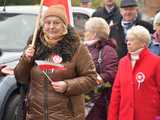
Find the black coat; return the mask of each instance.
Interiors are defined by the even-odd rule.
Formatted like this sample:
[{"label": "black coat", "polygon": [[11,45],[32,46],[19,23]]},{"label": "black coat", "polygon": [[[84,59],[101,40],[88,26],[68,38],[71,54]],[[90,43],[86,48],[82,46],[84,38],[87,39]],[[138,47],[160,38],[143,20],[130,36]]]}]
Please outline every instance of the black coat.
[{"label": "black coat", "polygon": [[[114,25],[111,27],[110,38],[115,40],[116,46],[117,44],[117,50],[116,48],[118,55],[119,59],[124,56],[125,56],[128,51],[127,49],[127,45],[126,43],[124,30],[121,24],[121,22],[118,22],[120,23]],[[153,25],[145,21],[137,19],[134,23],[134,25],[140,25],[148,29],[151,34],[154,32],[153,27]]]},{"label": "black coat", "polygon": [[92,17],[101,17],[105,19],[108,23],[109,24],[112,19],[113,21],[113,23],[118,23],[120,21],[121,17],[120,11],[118,7],[117,8],[116,4],[112,12],[109,13],[106,9],[105,7],[101,7],[96,10],[93,14]]}]

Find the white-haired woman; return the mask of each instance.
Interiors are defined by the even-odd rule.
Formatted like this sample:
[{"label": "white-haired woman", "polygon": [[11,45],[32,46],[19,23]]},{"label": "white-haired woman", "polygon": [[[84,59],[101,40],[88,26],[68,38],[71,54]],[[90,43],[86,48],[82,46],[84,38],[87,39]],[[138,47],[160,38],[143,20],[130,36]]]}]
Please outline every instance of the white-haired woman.
[{"label": "white-haired woman", "polygon": [[[96,66],[96,69],[103,81],[105,83],[110,82],[108,83],[112,84],[117,70],[118,62],[118,57],[112,41],[108,39],[109,34],[110,30],[109,26],[106,21],[102,18],[98,17],[92,17],[86,22],[85,27],[85,33],[84,42],[87,46],[89,50],[92,55],[92,58]],[[101,86],[101,87],[97,89],[99,90],[100,94],[98,97],[99,98],[95,100],[95,104],[89,113],[86,118],[86,120],[106,120],[106,116],[107,102],[109,102],[110,98],[111,91],[111,87],[109,88],[105,88]]]},{"label": "white-haired woman", "polygon": [[156,30],[152,37],[152,41],[149,47],[152,52],[160,56],[160,12],[158,12],[155,17],[154,20],[153,24],[154,26],[155,31]]},{"label": "white-haired woman", "polygon": [[159,75],[160,69],[160,57],[153,54],[148,48],[150,37],[150,35],[147,29],[141,26],[133,26],[127,33],[127,42],[128,54],[120,60],[118,70],[115,81],[113,86],[111,98],[109,108],[109,113],[108,120],[157,120],[160,115],[160,73]]}]

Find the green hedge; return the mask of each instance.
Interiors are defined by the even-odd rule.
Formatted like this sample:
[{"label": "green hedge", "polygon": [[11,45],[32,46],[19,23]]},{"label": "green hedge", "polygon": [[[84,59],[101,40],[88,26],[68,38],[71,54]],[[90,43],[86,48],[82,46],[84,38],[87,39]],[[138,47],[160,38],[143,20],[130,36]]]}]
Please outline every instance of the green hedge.
[{"label": "green hedge", "polygon": [[[4,3],[4,1],[6,1],[6,5],[28,5],[39,4],[40,2],[40,0],[0,0],[0,3],[1,7]],[[92,0],[92,7],[95,8],[99,7],[101,3],[101,1],[104,1],[102,0]],[[79,6],[79,4],[80,0],[70,0],[72,1],[72,5],[75,6]],[[119,2],[119,0],[117,0],[115,1]]]},{"label": "green hedge", "polygon": [[[99,7],[101,3],[103,0],[92,0],[92,7],[95,8]],[[80,0],[72,0],[72,5],[75,6],[79,6],[79,4]],[[116,3],[119,5],[120,0],[116,0]]]},{"label": "green hedge", "polygon": [[[99,7],[101,3],[102,0],[92,0],[92,7],[95,8]],[[72,0],[72,5],[75,6],[79,6],[79,4],[80,0]]]}]

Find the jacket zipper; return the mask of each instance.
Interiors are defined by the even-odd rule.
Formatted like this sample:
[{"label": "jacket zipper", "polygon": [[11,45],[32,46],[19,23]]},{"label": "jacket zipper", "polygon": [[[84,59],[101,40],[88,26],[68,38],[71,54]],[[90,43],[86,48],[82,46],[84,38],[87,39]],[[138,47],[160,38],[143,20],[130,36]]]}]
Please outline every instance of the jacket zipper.
[{"label": "jacket zipper", "polygon": [[45,79],[44,82],[44,100],[43,104],[44,112],[43,120],[48,120],[48,80]]}]

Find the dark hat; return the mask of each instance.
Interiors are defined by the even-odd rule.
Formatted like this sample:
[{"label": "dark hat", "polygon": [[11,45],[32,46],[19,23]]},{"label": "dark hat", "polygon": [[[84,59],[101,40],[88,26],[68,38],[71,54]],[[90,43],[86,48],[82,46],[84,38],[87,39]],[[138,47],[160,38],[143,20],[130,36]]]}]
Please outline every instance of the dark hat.
[{"label": "dark hat", "polygon": [[137,1],[135,0],[121,0],[120,5],[121,8],[130,7],[134,7],[138,6]]}]

